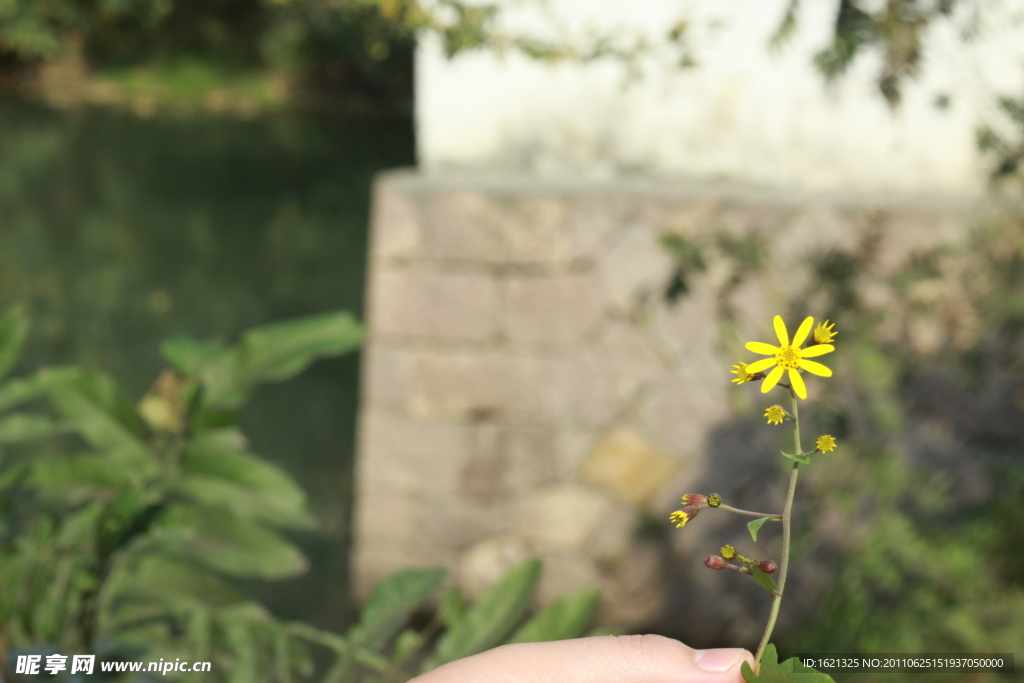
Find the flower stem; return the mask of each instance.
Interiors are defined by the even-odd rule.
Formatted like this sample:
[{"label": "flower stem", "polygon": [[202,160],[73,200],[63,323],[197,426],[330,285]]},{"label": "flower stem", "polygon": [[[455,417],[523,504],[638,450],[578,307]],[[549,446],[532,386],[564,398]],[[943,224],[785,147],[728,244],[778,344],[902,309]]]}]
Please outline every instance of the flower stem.
[{"label": "flower stem", "polygon": [[[779,571],[778,588],[773,599],[770,616],[756,654],[754,669],[758,669],[761,659],[768,644],[776,622],[786,582],[789,565],[791,538],[793,500],[799,471],[800,462],[794,462],[792,467],[788,491],[782,519],[783,531],[783,545],[781,562]],[[799,425],[798,400],[794,391],[790,388],[794,429],[794,438],[795,452],[802,453]]]},{"label": "flower stem", "polygon": [[763,513],[738,509],[723,503],[719,505],[719,509],[729,511],[737,514],[762,518],[768,518],[778,520],[782,520],[782,514],[767,513]]}]

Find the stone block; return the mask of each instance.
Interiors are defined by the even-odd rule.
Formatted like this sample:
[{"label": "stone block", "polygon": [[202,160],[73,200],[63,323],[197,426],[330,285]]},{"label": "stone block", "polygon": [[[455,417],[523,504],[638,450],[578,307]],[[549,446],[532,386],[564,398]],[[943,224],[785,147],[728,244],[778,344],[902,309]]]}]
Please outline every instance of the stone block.
[{"label": "stone block", "polygon": [[595,368],[597,372],[607,373],[612,381],[617,396],[624,402],[630,401],[638,391],[665,371],[665,367],[656,351],[649,334],[642,331],[633,323],[623,320],[616,320],[606,326],[597,345],[597,351],[601,359],[601,368]]},{"label": "stone block", "polygon": [[423,253],[428,258],[443,260],[458,260],[494,264],[564,264],[571,256],[571,239],[565,219],[566,209],[564,201],[556,196],[524,196],[492,195],[480,191],[450,190],[427,199],[425,210]]},{"label": "stone block", "polygon": [[406,410],[418,357],[417,351],[387,343],[382,340],[371,340],[363,350],[360,388],[361,410],[367,410],[399,413]]},{"label": "stone block", "polygon": [[707,433],[730,415],[731,409],[727,392],[736,386],[730,384],[729,363],[714,355],[686,354],[680,358],[675,368],[656,383],[640,400],[636,409],[637,426],[672,459],[689,467],[695,467],[701,462]]},{"label": "stone block", "polygon": [[360,417],[359,456],[357,463],[357,479],[360,486],[387,487],[402,495],[416,495],[429,491],[453,493],[459,490],[462,484],[462,474],[469,457],[471,433],[469,426],[449,423],[427,422],[375,412],[366,412]]},{"label": "stone block", "polygon": [[605,425],[624,409],[625,401],[618,395],[614,374],[597,351],[588,350],[582,353],[562,356],[550,362],[549,379],[546,389],[551,419],[570,427],[596,429]]},{"label": "stone block", "polygon": [[372,334],[376,335],[484,342],[493,339],[496,329],[498,312],[497,289],[494,281],[488,274],[480,272],[453,272],[421,267],[389,267],[381,266],[374,269],[369,296],[369,318]]},{"label": "stone block", "polygon": [[370,254],[372,259],[406,259],[414,257],[417,253],[420,245],[422,209],[419,204],[405,189],[399,175],[383,176],[374,186],[372,205],[370,245]]},{"label": "stone block", "polygon": [[658,243],[656,232],[635,227],[626,232],[620,239],[601,259],[598,268],[603,285],[612,304],[622,311],[630,312],[644,309],[651,302],[662,297],[672,269],[672,260],[668,251]]},{"label": "stone block", "polygon": [[558,465],[558,434],[552,425],[541,423],[508,423],[483,421],[475,425],[472,455],[463,472],[462,490],[468,497],[482,502],[508,499],[516,495],[555,483]]},{"label": "stone block", "polygon": [[664,485],[674,468],[673,462],[637,432],[626,428],[618,428],[607,435],[590,454],[581,466],[580,475],[582,480],[602,488],[621,500],[635,506],[641,506]]},{"label": "stone block", "polygon": [[612,509],[611,503],[603,496],[591,488],[575,484],[565,484],[542,490],[523,503],[522,523],[518,533],[530,542],[531,546],[544,552],[563,553],[579,552],[599,529],[601,521]]},{"label": "stone block", "polygon": [[543,358],[520,356],[493,350],[482,353],[467,351],[422,351],[419,355],[412,373],[407,401],[410,414],[424,418],[468,418],[477,420],[498,414],[543,417],[549,414],[552,376],[551,362]]},{"label": "stone block", "polygon": [[594,329],[603,311],[602,296],[599,283],[590,274],[567,274],[561,275],[528,277],[524,276],[510,276],[503,282],[505,310],[503,318],[505,338],[513,342],[558,345],[577,345]]}]

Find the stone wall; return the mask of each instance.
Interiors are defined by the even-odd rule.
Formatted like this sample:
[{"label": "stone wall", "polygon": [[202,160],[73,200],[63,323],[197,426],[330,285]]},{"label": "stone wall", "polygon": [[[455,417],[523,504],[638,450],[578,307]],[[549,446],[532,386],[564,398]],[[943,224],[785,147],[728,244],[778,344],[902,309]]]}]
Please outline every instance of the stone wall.
[{"label": "stone wall", "polygon": [[[685,571],[693,596],[718,589],[699,563],[733,521],[712,514],[661,543],[645,540],[644,529],[669,530],[668,516],[682,493],[717,491],[771,504],[776,493],[764,484],[780,474],[779,458],[749,459],[749,449],[778,450],[758,415],[776,399],[730,383],[730,365],[752,355],[742,349],[746,340],[771,338],[771,315],[828,317],[816,294],[815,266],[830,252],[855,250],[870,242],[880,249],[879,278],[918,250],[958,240],[966,231],[968,207],[950,202],[787,195],[726,186],[628,183],[563,185],[512,178],[437,176],[395,171],[379,178],[375,189],[357,470],[355,574],[361,595],[380,577],[405,566],[449,565],[470,596],[529,555],[545,558],[540,600],[592,585],[604,590],[601,620],[629,626],[650,623],[666,607],[665,578]],[[673,304],[664,295],[677,265],[662,242],[666,233],[702,252],[707,268],[683,273],[687,289]],[[809,380],[810,397],[829,390],[826,382]],[[743,608],[727,600],[716,607],[722,613]]]}]

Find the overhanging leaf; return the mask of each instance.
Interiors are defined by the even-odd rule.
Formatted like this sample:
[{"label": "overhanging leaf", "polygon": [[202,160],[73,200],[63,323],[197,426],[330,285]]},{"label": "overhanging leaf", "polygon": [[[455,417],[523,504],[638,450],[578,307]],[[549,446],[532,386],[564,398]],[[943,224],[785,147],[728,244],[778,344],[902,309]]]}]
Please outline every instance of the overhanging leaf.
[{"label": "overhanging leaf", "polygon": [[168,339],[160,345],[161,355],[176,368],[186,375],[196,376],[200,373],[204,365],[212,360],[220,353],[224,351],[224,344],[216,340],[202,341],[183,336]]},{"label": "overhanging leaf", "polygon": [[446,663],[472,655],[498,645],[515,626],[526,610],[540,575],[541,565],[539,560],[531,559],[515,567],[501,580],[485,592],[467,611],[461,622],[443,636],[438,645],[436,654],[425,663],[424,670],[429,670]]},{"label": "overhanging leaf", "polygon": [[448,571],[442,568],[432,569],[412,569],[399,572],[383,580],[375,589],[369,601],[362,610],[359,624],[350,631],[349,636],[353,643],[378,651],[382,650],[389,640],[401,627],[413,611],[419,607],[428,599],[447,577]]},{"label": "overhanging leaf", "polygon": [[0,378],[6,376],[14,366],[20,356],[28,331],[28,321],[22,306],[15,306],[0,317]]},{"label": "overhanging leaf", "polygon": [[363,328],[349,313],[339,312],[264,326],[247,332],[238,344],[217,354],[204,362],[198,373],[206,390],[206,402],[211,407],[226,410],[236,409],[242,405],[254,387],[263,382],[284,380],[296,375],[317,359],[341,354],[359,347],[363,336]]},{"label": "overhanging leaf", "polygon": [[25,413],[11,415],[0,420],[0,443],[17,443],[35,440],[68,432],[68,427],[54,421],[45,415]]},{"label": "overhanging leaf", "polygon": [[295,546],[273,531],[261,525],[212,508],[190,505],[178,505],[160,522],[160,527],[175,535],[165,535],[168,541],[166,551],[178,557],[204,565],[232,577],[247,578],[280,579],[298,575],[307,569],[307,560]]},{"label": "overhanging leaf", "polygon": [[566,596],[550,605],[517,630],[507,642],[512,643],[543,642],[575,638],[581,635],[590,621],[600,601],[600,590],[588,590]]},{"label": "overhanging leaf", "polygon": [[217,507],[228,508],[241,517],[263,520],[278,526],[290,528],[310,528],[315,522],[308,509],[306,495],[299,485],[285,472],[270,462],[244,451],[245,440],[241,433],[234,429],[227,428],[201,432],[190,443],[184,459],[185,477],[180,486],[180,491],[196,501]]}]

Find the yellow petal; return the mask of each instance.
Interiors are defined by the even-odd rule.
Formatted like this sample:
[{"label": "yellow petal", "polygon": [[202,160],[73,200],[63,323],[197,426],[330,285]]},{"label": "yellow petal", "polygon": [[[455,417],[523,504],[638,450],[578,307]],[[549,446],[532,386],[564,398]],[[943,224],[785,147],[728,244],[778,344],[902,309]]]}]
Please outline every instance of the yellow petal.
[{"label": "yellow petal", "polygon": [[833,373],[831,369],[817,362],[802,359],[798,362],[800,367],[813,374],[824,377],[831,377]]},{"label": "yellow petal", "polygon": [[747,366],[745,370],[748,374],[752,374],[763,371],[776,364],[776,358],[764,358],[766,359],[761,359]]},{"label": "yellow petal", "polygon": [[775,355],[781,353],[781,349],[778,348],[766,343],[758,342],[748,342],[745,347],[752,352],[764,355]]},{"label": "yellow petal", "polygon": [[795,347],[801,346],[807,338],[813,326],[813,317],[807,317],[802,323],[795,334],[792,345]]},{"label": "yellow petal", "polygon": [[834,351],[835,346],[828,344],[822,344],[809,347],[798,352],[802,358],[816,357]]},{"label": "yellow petal", "polygon": [[780,342],[781,346],[785,346],[789,345],[789,336],[784,322],[780,316],[776,315],[773,320],[774,328]]},{"label": "yellow petal", "polygon": [[802,399],[807,399],[807,393],[805,384],[799,372],[795,369],[789,369],[789,376],[791,384],[797,396]]},{"label": "yellow petal", "polygon": [[775,387],[775,386],[783,375],[783,368],[778,366],[771,371],[763,382],[761,388],[761,393],[766,393],[770,390]]}]

